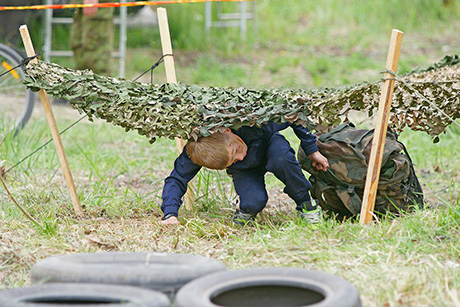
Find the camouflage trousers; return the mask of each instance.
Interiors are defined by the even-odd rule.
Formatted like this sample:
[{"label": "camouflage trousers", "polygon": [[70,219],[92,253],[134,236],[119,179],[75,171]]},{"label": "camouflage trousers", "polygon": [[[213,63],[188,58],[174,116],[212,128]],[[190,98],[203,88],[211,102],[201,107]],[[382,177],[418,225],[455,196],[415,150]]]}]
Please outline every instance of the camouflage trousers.
[{"label": "camouflage trousers", "polygon": [[[82,9],[77,9],[71,29],[70,38],[70,44],[74,53],[75,69],[91,69],[95,73],[103,75],[111,75],[113,63],[112,57],[113,43],[114,39],[113,8],[99,8],[96,14],[87,16],[83,15]],[[111,2],[101,0],[98,2]]]}]

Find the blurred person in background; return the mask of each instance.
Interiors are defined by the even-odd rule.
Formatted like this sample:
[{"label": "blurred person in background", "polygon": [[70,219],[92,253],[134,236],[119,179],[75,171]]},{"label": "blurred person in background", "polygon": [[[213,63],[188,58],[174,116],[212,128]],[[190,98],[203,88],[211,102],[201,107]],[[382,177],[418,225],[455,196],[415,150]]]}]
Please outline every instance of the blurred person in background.
[{"label": "blurred person in background", "polygon": [[[70,35],[71,47],[74,53],[75,69],[91,69],[94,73],[109,76],[112,74],[112,65],[113,67],[112,55],[114,39],[114,25],[113,20],[114,8],[105,8],[89,7],[87,8],[77,8],[75,14]],[[114,1],[102,0],[82,0],[84,4],[88,4],[109,3]],[[81,1],[72,1],[72,3],[82,3]]]}]

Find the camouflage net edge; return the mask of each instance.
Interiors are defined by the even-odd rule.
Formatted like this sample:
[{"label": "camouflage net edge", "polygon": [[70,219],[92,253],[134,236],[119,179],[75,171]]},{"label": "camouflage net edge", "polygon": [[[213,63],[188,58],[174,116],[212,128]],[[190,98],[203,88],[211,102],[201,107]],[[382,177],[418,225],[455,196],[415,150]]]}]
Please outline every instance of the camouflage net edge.
[{"label": "camouflage net edge", "polygon": [[[136,130],[154,142],[156,137],[181,137],[185,139],[209,135],[222,127],[237,129],[242,126],[258,126],[270,120],[280,123],[287,121],[305,126],[314,122],[326,126],[334,125],[347,120],[348,113],[352,110],[368,112],[370,117],[377,108],[380,97],[380,82],[364,83],[342,88],[326,88],[311,90],[227,88],[212,87],[206,88],[195,85],[175,84],[154,85],[134,82],[122,79],[99,76],[88,70],[72,70],[55,64],[39,61],[39,64],[27,64],[25,85],[35,91],[43,89],[53,96],[67,100],[82,113],[86,113],[90,119],[96,117],[129,130]],[[424,131],[434,137],[445,131],[446,127],[454,120],[460,117],[460,60],[458,56],[450,56],[424,70],[415,70],[401,77],[403,82],[396,82],[389,125],[396,131],[401,131],[406,127],[415,130]],[[415,93],[414,89],[439,107],[434,107]],[[411,84],[411,88],[405,86],[404,82]]]}]

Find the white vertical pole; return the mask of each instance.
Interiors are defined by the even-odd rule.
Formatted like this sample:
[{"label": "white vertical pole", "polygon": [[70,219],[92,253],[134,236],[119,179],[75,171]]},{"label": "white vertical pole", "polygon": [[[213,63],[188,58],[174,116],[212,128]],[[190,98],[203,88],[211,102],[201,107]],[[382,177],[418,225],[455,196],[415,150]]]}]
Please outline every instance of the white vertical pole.
[{"label": "white vertical pole", "polygon": [[[51,9],[46,9],[45,12],[45,26],[44,53],[44,57],[45,61],[49,62],[50,60],[52,45],[52,22],[53,10]],[[54,1],[50,0],[46,0],[46,4],[48,5],[52,5]]]},{"label": "white vertical pole", "polygon": [[240,3],[240,36],[243,41],[246,37],[247,27],[247,3],[248,2],[244,1]]},{"label": "white vertical pole", "polygon": [[205,29],[208,33],[209,32],[212,26],[212,3],[210,2],[205,2]]},{"label": "white vertical pole", "polygon": [[[119,77],[123,78],[125,77],[125,73],[126,51],[127,29],[127,8],[128,7],[124,6],[120,8],[120,29],[119,50],[120,54],[119,61]],[[126,0],[121,0],[122,3],[126,2]]]}]

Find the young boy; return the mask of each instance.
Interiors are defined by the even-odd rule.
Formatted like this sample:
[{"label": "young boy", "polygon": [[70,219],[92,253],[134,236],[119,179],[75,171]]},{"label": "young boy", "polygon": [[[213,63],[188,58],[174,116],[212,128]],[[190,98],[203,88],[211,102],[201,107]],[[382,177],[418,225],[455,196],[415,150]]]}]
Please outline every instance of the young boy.
[{"label": "young boy", "polygon": [[234,214],[233,221],[239,225],[254,220],[257,214],[264,209],[268,200],[267,192],[265,187],[264,176],[267,171],[272,173],[285,184],[284,192],[288,194],[296,203],[296,208],[301,216],[312,223],[318,223],[320,212],[316,202],[310,198],[309,191],[311,184],[305,177],[289,143],[278,131],[291,127],[301,142],[301,146],[316,168],[325,172],[329,165],[327,160],[318,150],[316,143],[316,137],[307,129],[300,125],[294,125],[289,123],[279,124],[270,121],[260,127],[251,127],[245,126],[235,130],[228,129],[223,133],[217,132],[207,137],[200,138],[196,141],[190,139],[181,155],[176,159],[172,173],[166,178],[162,196],[163,202],[161,208],[164,214],[161,225],[179,224],[178,211],[182,202],[181,198],[186,192],[187,184],[198,172],[202,166],[212,169],[225,170],[232,177],[235,190],[239,197],[239,205]]}]

